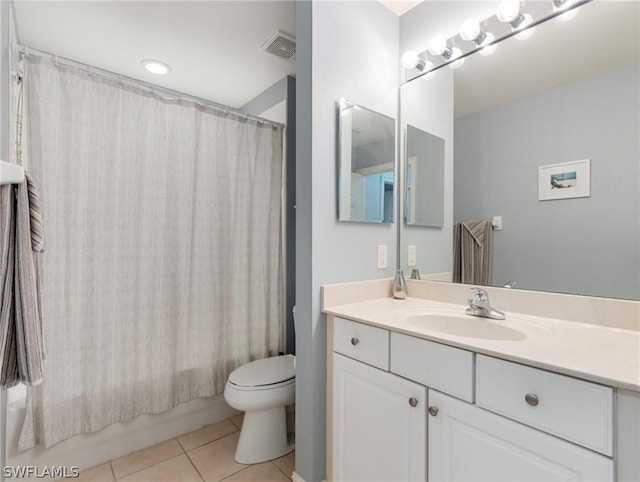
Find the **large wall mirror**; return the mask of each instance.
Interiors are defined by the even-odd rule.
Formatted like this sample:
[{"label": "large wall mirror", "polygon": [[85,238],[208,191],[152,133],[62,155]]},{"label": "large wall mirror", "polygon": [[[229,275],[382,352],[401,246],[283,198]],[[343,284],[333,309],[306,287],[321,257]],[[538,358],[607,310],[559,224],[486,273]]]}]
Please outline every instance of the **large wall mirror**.
[{"label": "large wall mirror", "polygon": [[[471,54],[460,69],[445,67],[401,86],[401,128],[423,122],[423,129],[445,139],[445,164],[444,223],[439,229],[401,224],[401,268],[408,271],[407,249],[410,244],[417,247],[417,264],[424,278],[452,281],[454,270],[454,227],[472,221],[490,222],[494,217],[502,218],[501,230],[489,228],[492,241],[490,285],[526,289],[639,300],[640,296],[640,44],[639,34],[640,2],[593,1],[580,7],[576,16],[569,23],[553,19],[536,26],[531,37],[523,41],[514,37],[501,41],[492,55]],[[539,189],[563,189],[571,194],[575,168],[562,173],[566,181],[539,187],[538,182],[541,167],[590,160],[590,177],[577,172],[589,194],[582,197],[553,193],[556,199],[544,200]],[[482,244],[482,235],[478,235],[472,242]]]},{"label": "large wall mirror", "polygon": [[392,118],[342,99],[338,105],[339,121],[338,119],[339,139],[338,220],[374,223],[390,223],[394,222],[395,164],[395,120]]},{"label": "large wall mirror", "polygon": [[405,139],[405,221],[407,225],[417,226],[442,227],[444,220],[444,164],[445,140],[411,125],[407,125]]}]

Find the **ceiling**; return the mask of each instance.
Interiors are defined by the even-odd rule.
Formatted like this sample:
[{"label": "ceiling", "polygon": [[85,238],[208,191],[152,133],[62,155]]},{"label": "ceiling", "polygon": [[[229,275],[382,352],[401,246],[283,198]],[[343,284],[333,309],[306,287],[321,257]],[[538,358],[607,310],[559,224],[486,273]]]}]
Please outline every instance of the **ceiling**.
[{"label": "ceiling", "polygon": [[[37,1],[15,0],[15,11],[19,42],[27,46],[138,79],[238,108],[287,75],[295,75],[295,58],[287,60],[262,52],[261,48],[277,29],[295,38],[295,1],[89,1]],[[150,58],[160,60],[170,65],[173,70],[164,77],[148,73],[141,66],[140,61]]]},{"label": "ceiling", "polygon": [[[295,1],[236,0],[220,1],[44,1],[16,0],[15,9],[19,39],[21,44],[238,108],[287,75],[295,75],[295,59],[287,60],[262,52],[261,47],[277,29],[295,37]],[[496,53],[488,58],[473,54],[455,75],[455,104],[457,117],[534,93],[638,58],[640,1],[596,0],[581,7],[579,15],[573,20],[565,23],[553,20],[537,27],[535,35],[527,41],[507,40],[500,44]],[[173,70],[166,76],[155,76],[142,69],[140,61],[148,58],[154,58],[170,64]],[[421,0],[379,0],[398,15],[419,4]],[[472,14],[456,10],[451,2],[429,1],[443,15],[451,9],[451,21]],[[478,2],[478,7],[494,9],[498,2]],[[444,21],[437,24],[445,29]]]}]

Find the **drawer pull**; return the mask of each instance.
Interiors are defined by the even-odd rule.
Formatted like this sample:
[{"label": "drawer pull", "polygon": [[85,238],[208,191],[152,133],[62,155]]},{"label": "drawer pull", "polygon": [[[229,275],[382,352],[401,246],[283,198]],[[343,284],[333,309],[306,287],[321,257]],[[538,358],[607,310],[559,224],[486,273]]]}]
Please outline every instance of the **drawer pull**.
[{"label": "drawer pull", "polygon": [[428,409],[428,413],[432,416],[436,417],[439,411],[438,407],[434,406],[430,406]]},{"label": "drawer pull", "polygon": [[539,402],[538,396],[534,394],[529,393],[525,395],[525,400],[527,404],[533,407],[538,406]]},{"label": "drawer pull", "polygon": [[355,337],[352,337],[350,341],[353,346],[357,345],[359,343],[359,339]]},{"label": "drawer pull", "polygon": [[416,407],[418,404],[418,400],[416,398],[412,397],[409,400],[409,405],[412,407]]}]

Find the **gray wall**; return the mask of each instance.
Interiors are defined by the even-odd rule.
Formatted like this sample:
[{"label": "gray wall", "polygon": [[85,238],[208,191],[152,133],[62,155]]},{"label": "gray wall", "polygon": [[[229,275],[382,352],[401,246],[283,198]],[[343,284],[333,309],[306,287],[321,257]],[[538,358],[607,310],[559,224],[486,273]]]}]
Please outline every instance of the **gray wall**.
[{"label": "gray wall", "polygon": [[[561,86],[533,96],[457,119],[455,123],[455,179],[454,220],[487,219],[499,214],[503,219],[503,230],[494,232],[494,284],[500,284],[515,278],[518,288],[635,299],[640,299],[640,146],[639,141],[640,123],[639,72],[636,64]],[[591,158],[591,198],[538,201],[538,166],[578,160]]]},{"label": "gray wall", "polygon": [[240,109],[254,115],[260,115],[282,102],[286,101],[285,181],[285,248],[284,259],[285,281],[285,353],[295,353],[295,334],[292,310],[295,304],[295,269],[296,251],[295,234],[296,230],[295,215],[296,194],[295,190],[296,174],[296,78],[287,76],[270,87]]},{"label": "gray wall", "polygon": [[[297,155],[296,264],[297,300],[296,472],[307,482],[321,481],[325,475],[325,455],[326,337],[325,316],[321,314],[321,285],[331,283],[393,277],[395,268],[393,255],[396,251],[396,224],[370,224],[337,222],[337,127],[336,102],[342,97],[396,119],[398,72],[398,17],[377,2],[361,2],[331,1],[313,2],[301,1],[297,3]],[[390,253],[387,270],[377,270],[377,246],[381,244],[387,245]]]}]

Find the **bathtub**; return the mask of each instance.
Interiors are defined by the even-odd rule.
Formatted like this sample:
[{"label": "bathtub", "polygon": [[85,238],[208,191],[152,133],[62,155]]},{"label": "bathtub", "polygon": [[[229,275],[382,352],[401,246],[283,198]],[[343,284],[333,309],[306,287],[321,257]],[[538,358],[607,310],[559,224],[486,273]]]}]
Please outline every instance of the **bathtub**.
[{"label": "bathtub", "polygon": [[227,405],[222,394],[207,399],[198,399],[183,403],[166,412],[159,414],[142,415],[127,423],[118,423],[91,434],[78,435],[61,442],[47,449],[40,445],[19,453],[17,447],[20,432],[25,415],[26,388],[23,384],[7,390],[6,443],[6,466],[36,466],[40,467],[63,466],[69,467],[77,466],[82,470],[98,465],[109,460],[176,437],[199,428],[225,419],[239,413]]}]

